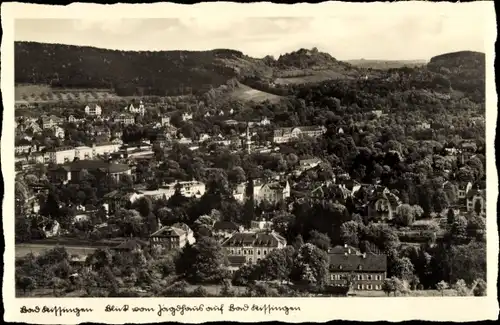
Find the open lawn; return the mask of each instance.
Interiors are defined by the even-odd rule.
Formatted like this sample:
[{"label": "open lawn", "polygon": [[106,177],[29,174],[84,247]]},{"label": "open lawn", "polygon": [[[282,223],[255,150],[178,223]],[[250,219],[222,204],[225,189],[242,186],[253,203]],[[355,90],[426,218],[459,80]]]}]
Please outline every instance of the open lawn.
[{"label": "open lawn", "polygon": [[231,93],[231,97],[234,99],[246,101],[262,102],[268,100],[271,102],[275,102],[279,101],[282,97],[255,89],[242,84]]},{"label": "open lawn", "polygon": [[285,85],[290,84],[314,83],[328,80],[332,80],[350,78],[350,77],[340,72],[332,70],[320,70],[318,71],[313,71],[310,75],[295,77],[284,77],[276,78],[274,81],[275,84]]}]

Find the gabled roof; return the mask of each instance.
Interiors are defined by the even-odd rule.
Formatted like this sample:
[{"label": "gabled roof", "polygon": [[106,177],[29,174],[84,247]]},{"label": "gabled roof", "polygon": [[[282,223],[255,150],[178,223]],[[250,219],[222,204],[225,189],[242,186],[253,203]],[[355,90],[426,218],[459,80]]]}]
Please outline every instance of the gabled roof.
[{"label": "gabled roof", "polygon": [[356,248],[352,246],[347,245],[341,246],[343,245],[338,245],[334,247],[329,249],[328,252],[330,254],[343,254],[348,253],[350,252],[352,254],[360,253],[360,251]]},{"label": "gabled roof", "polygon": [[286,240],[281,236],[276,233],[272,232],[243,232],[241,233],[234,233],[232,236],[222,243],[222,247],[237,246],[249,246],[272,247],[278,247],[279,244],[286,245]]},{"label": "gabled roof", "polygon": [[157,231],[150,235],[150,237],[179,237],[185,235],[186,233],[187,232],[182,229],[170,226],[166,226],[164,227],[163,227]]},{"label": "gabled roof", "polygon": [[227,231],[227,230],[232,231],[237,231],[239,230],[239,226],[235,223],[230,221],[217,221],[213,226],[213,228],[214,230]]},{"label": "gabled roof", "polygon": [[244,256],[228,256],[227,258],[228,262],[228,266],[236,267],[240,267],[244,265],[246,262],[246,257]]},{"label": "gabled roof", "polygon": [[350,271],[375,272],[387,272],[387,256],[383,254],[379,255],[369,253],[367,254],[358,255],[354,254],[329,254],[330,271],[337,271],[341,272]]}]

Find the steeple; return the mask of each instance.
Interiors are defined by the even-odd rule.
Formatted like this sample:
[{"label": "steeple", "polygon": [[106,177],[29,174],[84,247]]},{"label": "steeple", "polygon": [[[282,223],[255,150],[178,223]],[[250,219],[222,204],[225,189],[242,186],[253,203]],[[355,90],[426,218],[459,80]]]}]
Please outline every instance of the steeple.
[{"label": "steeple", "polygon": [[250,154],[251,152],[251,139],[249,123],[247,123],[246,135],[246,139],[247,153]]}]

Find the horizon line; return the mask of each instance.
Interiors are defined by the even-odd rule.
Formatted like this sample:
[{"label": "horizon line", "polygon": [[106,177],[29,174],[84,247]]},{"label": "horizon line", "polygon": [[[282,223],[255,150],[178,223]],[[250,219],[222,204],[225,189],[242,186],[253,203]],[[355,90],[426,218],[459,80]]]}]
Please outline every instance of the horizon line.
[{"label": "horizon line", "polygon": [[[259,57],[255,57],[245,54],[242,50],[227,48],[217,48],[193,50],[177,49],[140,49],[142,50],[134,49],[122,49],[103,47],[93,45],[75,44],[52,42],[45,42],[25,40],[15,40],[14,43],[33,43],[51,45],[61,45],[79,47],[85,47],[103,50],[123,52],[174,52],[178,51],[191,52],[207,52],[221,50],[228,50],[240,52],[242,54],[252,58],[261,59],[267,56]],[[327,51],[323,51],[316,47],[319,52],[328,54],[337,60],[345,62],[352,61],[383,61],[387,62],[416,61],[422,61],[428,63],[433,57],[451,53],[468,52],[485,53],[479,51],[469,50],[465,50],[449,52],[434,55],[429,58],[397,59],[368,58],[364,57],[350,58],[339,59]],[[292,53],[302,49],[310,50],[315,47],[309,48],[299,47],[296,51],[280,53],[280,56]],[[268,55],[277,59],[274,55]]]}]

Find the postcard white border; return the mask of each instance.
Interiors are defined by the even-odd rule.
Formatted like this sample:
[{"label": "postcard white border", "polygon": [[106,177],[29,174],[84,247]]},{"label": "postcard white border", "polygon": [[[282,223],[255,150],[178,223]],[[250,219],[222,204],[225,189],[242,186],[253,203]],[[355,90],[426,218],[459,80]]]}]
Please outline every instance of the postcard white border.
[{"label": "postcard white border", "polygon": [[[494,153],[494,142],[497,114],[497,98],[494,80],[494,43],[496,39],[496,22],[493,2],[447,3],[412,2],[356,4],[352,3],[327,2],[320,4],[279,5],[268,3],[239,4],[223,2],[192,5],[181,5],[164,3],[135,5],[131,4],[103,5],[75,3],[67,6],[40,5],[16,3],[3,3],[1,10],[3,34],[1,53],[1,82],[4,110],[1,144],[2,171],[4,179],[3,223],[5,240],[3,294],[6,321],[45,324],[95,322],[115,324],[136,322],[140,323],[166,321],[197,323],[212,321],[235,321],[250,322],[275,320],[289,322],[321,322],[337,319],[367,321],[401,321],[414,319],[440,321],[472,321],[498,318],[498,305],[496,288],[498,268],[498,234],[496,220],[496,205],[498,193],[498,183]],[[345,15],[354,12],[371,12],[379,10],[393,14],[420,13],[424,19],[427,11],[440,11],[444,14],[453,12],[459,6],[468,6],[464,22],[486,25],[485,42],[487,70],[486,122],[487,166],[487,219],[488,293],[487,297],[357,298],[159,298],[15,298],[14,281],[14,194],[14,124],[5,121],[14,121],[14,64],[13,60],[14,18],[107,18],[111,17],[132,18],[187,17],[208,16],[215,20],[221,17],[279,17]],[[155,313],[103,313],[105,304],[156,307],[160,304],[169,305],[190,305],[203,304],[207,306],[224,304],[226,308],[231,304],[241,305],[246,304],[268,304],[278,306],[300,306],[301,312],[290,312],[287,316],[282,312],[274,312],[267,314],[260,312],[231,313],[226,310],[223,314],[212,312],[195,313],[190,311],[182,315],[158,317]],[[57,317],[52,313],[22,314],[19,309],[21,305],[32,306],[52,306],[57,305],[68,308],[80,307],[94,309],[94,313],[82,313],[79,318],[70,313]]]}]

